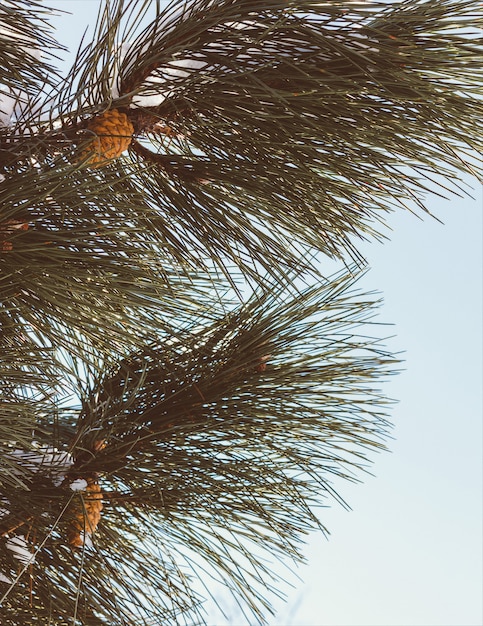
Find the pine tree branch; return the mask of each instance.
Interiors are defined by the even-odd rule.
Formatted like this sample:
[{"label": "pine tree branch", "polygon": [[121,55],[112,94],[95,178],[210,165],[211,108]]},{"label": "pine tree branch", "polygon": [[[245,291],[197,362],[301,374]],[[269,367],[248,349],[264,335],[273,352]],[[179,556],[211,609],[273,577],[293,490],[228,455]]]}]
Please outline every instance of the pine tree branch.
[{"label": "pine tree branch", "polygon": [[[376,302],[353,290],[354,277],[344,273],[321,285],[288,295],[280,285],[269,292],[257,293],[245,304],[203,328],[197,318],[176,340],[153,342],[103,370],[79,371],[79,386],[84,389],[82,408],[59,413],[59,432],[64,432],[72,462],[58,487],[48,480],[49,466],[25,479],[30,488],[21,492],[8,483],[2,491],[11,513],[4,521],[6,533],[19,523],[35,546],[32,532],[46,541],[36,556],[34,594],[38,605],[28,618],[22,583],[8,597],[4,615],[16,607],[27,623],[53,603],[59,612],[51,617],[61,624],[60,614],[73,615],[76,598],[99,619],[113,622],[149,623],[150,614],[172,622],[198,608],[183,570],[184,561],[198,577],[205,571],[222,578],[260,620],[270,607],[267,595],[271,589],[262,556],[265,549],[278,558],[301,558],[298,547],[301,534],[320,524],[313,509],[330,496],[343,501],[331,483],[334,477],[354,479],[367,462],[369,451],[381,449],[390,428],[385,416],[387,402],[376,388],[378,380],[393,371],[397,362],[374,340],[357,336],[357,328],[369,322]],[[103,504],[99,525],[93,536],[96,558],[89,547],[69,548],[68,537],[72,537],[72,516],[78,520],[79,505],[70,504],[54,530],[50,527],[66,504],[83,498],[89,512],[90,494],[73,495],[70,486],[81,479],[95,481]],[[10,554],[0,551],[0,567],[8,575]],[[112,590],[102,596],[96,583],[101,575]],[[38,436],[49,445],[48,429]],[[79,567],[82,571],[83,586],[78,587]],[[140,614],[133,614],[133,597]],[[55,590],[47,581],[56,580]]]},{"label": "pine tree branch", "polygon": [[[366,330],[378,302],[353,290],[355,268],[307,288],[294,288],[319,268],[312,254],[359,259],[356,238],[379,237],[387,210],[424,205],[425,192],[458,191],[459,172],[480,170],[478,159],[469,157],[481,134],[481,48],[472,30],[481,23],[481,11],[465,0],[356,3],[307,1],[199,0],[165,6],[145,0],[103,2],[92,41],[87,36],[66,79],[60,82],[39,50],[55,48],[38,1],[23,0],[16,15],[9,0],[0,9],[0,102],[0,316],[0,572],[2,625],[143,624],[203,621],[193,581],[209,575],[225,583],[256,621],[264,622],[276,584],[264,556],[301,561],[300,540],[304,533],[323,524],[314,510],[332,498],[345,505],[339,484],[359,479],[373,453],[383,449],[390,432],[388,401],[378,386],[399,364]],[[244,280],[258,287],[247,301],[234,305],[232,294],[241,295]]]},{"label": "pine tree branch", "polygon": [[[458,172],[481,173],[481,163],[467,155],[475,151],[481,131],[481,50],[472,34],[483,16],[472,4],[458,0],[439,2],[348,5],[343,3],[271,2],[261,10],[248,1],[192,2],[156,10],[149,24],[140,28],[149,4],[117,1],[102,10],[94,41],[79,52],[69,80],[71,92],[62,85],[57,107],[51,107],[52,150],[68,155],[87,139],[84,127],[97,113],[108,110],[126,112],[136,131],[131,157],[114,161],[127,189],[142,186],[144,197],[137,211],[158,213],[160,244],[178,260],[184,257],[192,265],[209,258],[230,278],[227,265],[236,265],[251,281],[269,273],[285,282],[292,269],[307,270],[297,259],[315,249],[337,258],[348,254],[359,260],[356,239],[383,236],[380,227],[388,210],[418,207],[423,210],[427,190],[459,193]],[[23,136],[22,142],[32,145],[19,153],[33,155],[44,139]]]}]

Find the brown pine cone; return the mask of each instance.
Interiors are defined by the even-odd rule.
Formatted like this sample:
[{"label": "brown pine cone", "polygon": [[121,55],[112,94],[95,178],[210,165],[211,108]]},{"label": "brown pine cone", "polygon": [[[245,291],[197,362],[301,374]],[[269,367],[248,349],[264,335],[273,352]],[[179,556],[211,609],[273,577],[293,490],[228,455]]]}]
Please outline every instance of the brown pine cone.
[{"label": "brown pine cone", "polygon": [[95,532],[101,517],[101,511],[103,507],[102,500],[102,492],[100,487],[95,478],[88,478],[85,492],[79,492],[79,497],[75,497],[68,508],[67,514],[69,521],[67,532],[67,538],[70,545],[76,547],[81,547],[85,542],[85,538],[91,535]]},{"label": "brown pine cone", "polygon": [[4,222],[0,223],[0,250],[5,251],[10,251],[14,248],[12,242],[6,239],[7,236],[13,234],[17,230],[28,230],[30,224],[17,220],[13,219],[9,219]]},{"label": "brown pine cone", "polygon": [[88,130],[96,134],[81,151],[79,157],[81,161],[87,159],[86,163],[91,167],[101,167],[111,160],[120,156],[130,145],[134,131],[133,125],[126,114],[116,109],[112,109],[92,118],[87,125]]}]

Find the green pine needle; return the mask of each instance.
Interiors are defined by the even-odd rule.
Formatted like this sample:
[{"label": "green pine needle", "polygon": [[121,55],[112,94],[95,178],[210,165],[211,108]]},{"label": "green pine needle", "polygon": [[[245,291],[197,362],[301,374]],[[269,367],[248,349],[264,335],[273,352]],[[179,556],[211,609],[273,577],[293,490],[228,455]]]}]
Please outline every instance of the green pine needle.
[{"label": "green pine needle", "polygon": [[[355,276],[346,273],[292,295],[277,287],[270,293],[256,293],[244,304],[203,329],[197,319],[177,339],[154,342],[98,374],[85,372],[78,382],[83,407],[67,409],[58,416],[58,431],[70,432],[70,450],[75,460],[70,477],[96,476],[102,487],[104,504],[101,523],[94,537],[95,554],[89,549],[83,554],[65,545],[69,514],[63,515],[55,528],[50,526],[72,494],[34,478],[35,490],[17,494],[15,519],[22,520],[22,510],[29,511],[28,526],[46,540],[36,559],[34,595],[43,609],[33,608],[26,624],[55,605],[52,619],[74,614],[74,607],[86,607],[104,623],[150,624],[150,615],[174,624],[200,611],[191,579],[208,574],[221,579],[259,621],[270,610],[271,576],[264,565],[266,557],[301,560],[300,541],[308,530],[321,526],[315,511],[330,498],[345,502],[337,491],[339,479],[355,480],[366,467],[371,451],[382,450],[390,429],[386,414],[389,402],[379,390],[380,381],[396,369],[397,361],[375,340],[358,334],[358,329],[369,324],[378,302],[354,289]],[[5,615],[21,606],[28,611],[23,580],[5,599]],[[37,433],[40,441],[51,442],[52,434]],[[91,623],[78,612],[80,623]],[[13,502],[8,486],[3,493]],[[43,516],[48,501],[51,515]],[[99,579],[105,583],[99,594]]]}]

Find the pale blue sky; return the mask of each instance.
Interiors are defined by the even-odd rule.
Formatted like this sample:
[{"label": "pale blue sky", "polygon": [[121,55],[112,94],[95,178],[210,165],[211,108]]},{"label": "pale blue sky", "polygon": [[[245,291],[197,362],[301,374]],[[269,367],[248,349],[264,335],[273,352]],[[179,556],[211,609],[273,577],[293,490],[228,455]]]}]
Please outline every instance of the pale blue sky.
[{"label": "pale blue sky", "polygon": [[[391,241],[364,245],[362,249],[373,267],[360,284],[364,289],[381,291],[385,300],[379,320],[395,324],[386,333],[397,335],[390,345],[396,350],[405,350],[405,371],[386,385],[387,394],[400,400],[391,413],[396,426],[390,452],[376,456],[372,472],[360,485],[341,484],[337,487],[354,510],[348,513],[336,505],[321,512],[322,521],[332,533],[329,541],[319,534],[312,536],[306,550],[309,565],[297,572],[304,582],[297,585],[270,624],[283,626],[480,626],[483,622],[482,595],[482,316],[482,221],[483,193],[476,180],[467,179],[475,189],[475,200],[454,197],[447,201],[429,196],[427,207],[444,222],[444,226],[427,216],[423,221],[402,211],[389,217]],[[48,4],[74,12],[74,18],[62,17],[59,40],[74,49],[87,23],[94,25],[99,0],[51,0]],[[242,624],[235,609],[227,624]],[[213,618],[212,624],[225,624],[220,617]]]},{"label": "pale blue sky", "polygon": [[478,188],[476,201],[453,199],[448,202],[430,199],[428,205],[445,223],[444,227],[431,218],[421,222],[409,214],[399,213],[390,220],[394,232],[389,243],[364,248],[373,268],[363,281],[367,287],[382,290],[385,302],[380,318],[395,323],[393,346],[405,350],[405,371],[388,384],[389,395],[400,400],[391,415],[396,426],[390,454],[378,455],[373,468],[374,478],[368,478],[363,485],[345,485],[342,490],[353,509],[349,514],[337,507],[323,513],[323,520],[333,533],[329,541],[314,537],[308,552],[311,564],[305,574],[305,596],[291,623],[299,625],[364,626],[473,626],[482,625],[482,330],[482,190]]}]

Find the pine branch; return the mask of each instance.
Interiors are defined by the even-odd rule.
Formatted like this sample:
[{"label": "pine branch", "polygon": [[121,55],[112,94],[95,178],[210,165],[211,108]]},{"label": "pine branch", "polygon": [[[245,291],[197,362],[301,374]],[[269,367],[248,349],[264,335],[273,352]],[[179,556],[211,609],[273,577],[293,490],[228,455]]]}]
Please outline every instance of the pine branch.
[{"label": "pine branch", "polygon": [[[30,135],[18,127],[18,139],[12,138],[15,154],[48,156],[63,153],[74,162],[96,132],[101,144],[117,144],[124,131],[88,131],[100,124],[98,115],[123,114],[135,130],[129,156],[117,158],[109,168],[120,173],[115,203],[122,211],[124,194],[143,189],[132,218],[149,215],[149,229],[166,253],[193,266],[209,260],[230,277],[228,266],[237,265],[245,276],[256,281],[267,274],[285,281],[294,269],[301,273],[309,269],[299,258],[316,249],[334,257],[352,256],[358,260],[357,238],[382,237],[386,212],[403,207],[423,209],[427,191],[460,193],[458,175],[462,171],[481,172],[480,162],[467,155],[476,151],[481,130],[481,49],[474,35],[483,17],[474,4],[459,0],[350,5],[344,3],[270,2],[261,9],[248,0],[199,1],[155,9],[148,26],[139,26],[149,11],[149,3],[116,1],[102,8],[93,41],[80,50],[66,85],[62,84],[48,123],[29,119]],[[111,176],[100,167],[94,175],[111,185]],[[10,164],[7,175],[21,165]]]},{"label": "pine branch", "polygon": [[[355,480],[371,450],[383,449],[389,428],[385,415],[388,403],[377,389],[378,381],[393,371],[397,361],[374,340],[357,334],[357,328],[370,322],[376,302],[353,289],[354,277],[344,273],[316,287],[288,295],[282,287],[256,294],[246,303],[203,329],[195,318],[182,335],[168,342],[154,342],[93,376],[78,381],[84,390],[81,410],[65,412],[71,435],[67,445],[72,460],[61,485],[55,486],[39,471],[33,474],[31,490],[16,494],[16,505],[5,524],[24,522],[32,548],[40,543],[31,539],[33,530],[46,540],[36,557],[33,592],[36,604],[28,617],[24,584],[3,604],[6,617],[14,607],[23,607],[26,625],[55,605],[54,623],[62,624],[60,615],[73,615],[75,598],[103,623],[149,624],[151,618],[175,623],[198,611],[190,577],[209,574],[222,580],[260,621],[270,608],[271,577],[264,566],[264,552],[281,559],[300,559],[299,542],[304,533],[320,524],[313,510],[329,497],[343,502],[331,482],[335,477]],[[78,499],[83,498],[86,514],[86,533],[93,534],[95,558],[87,544],[82,550],[69,547],[72,519],[80,519]],[[99,526],[89,523],[89,491],[73,494],[69,486],[81,480],[99,485],[103,505]],[[7,550],[0,565],[11,578]],[[80,610],[76,616],[84,625],[91,622]],[[51,525],[64,507],[65,511],[54,530]],[[7,501],[14,503],[13,491],[4,490]],[[106,584],[102,594],[97,590],[100,576]],[[79,538],[79,521],[74,527]]]},{"label": "pine branch", "polygon": [[51,18],[56,12],[44,6],[39,0],[5,0],[0,7],[0,120],[4,121],[7,117],[3,107],[9,105],[11,99],[17,100],[17,110],[20,117],[40,102],[39,93],[45,94],[56,87],[60,78],[53,65],[47,61],[54,59],[54,52],[66,51],[54,38],[52,25],[47,18]]},{"label": "pine branch", "polygon": [[[203,621],[193,581],[207,574],[224,582],[256,621],[263,622],[277,585],[264,557],[301,560],[300,541],[306,531],[322,525],[314,510],[331,498],[345,504],[338,492],[342,479],[356,480],[389,435],[388,402],[378,386],[398,361],[364,331],[378,302],[353,290],[355,269],[299,291],[294,286],[318,270],[315,253],[360,260],[356,239],[382,236],[385,213],[391,209],[421,207],[427,190],[459,191],[458,173],[479,170],[478,158],[469,157],[481,136],[481,49],[473,31],[481,22],[481,11],[465,0],[356,3],[270,0],[261,7],[251,0],[198,0],[164,6],[149,0],[114,0],[102,5],[92,41],[82,43],[68,77],[61,81],[42,53],[56,49],[40,1],[21,0],[17,13],[9,0],[0,7],[0,411],[0,575],[2,624],[152,624]],[[241,293],[244,281],[259,286],[247,301],[234,307],[229,295]]]}]

